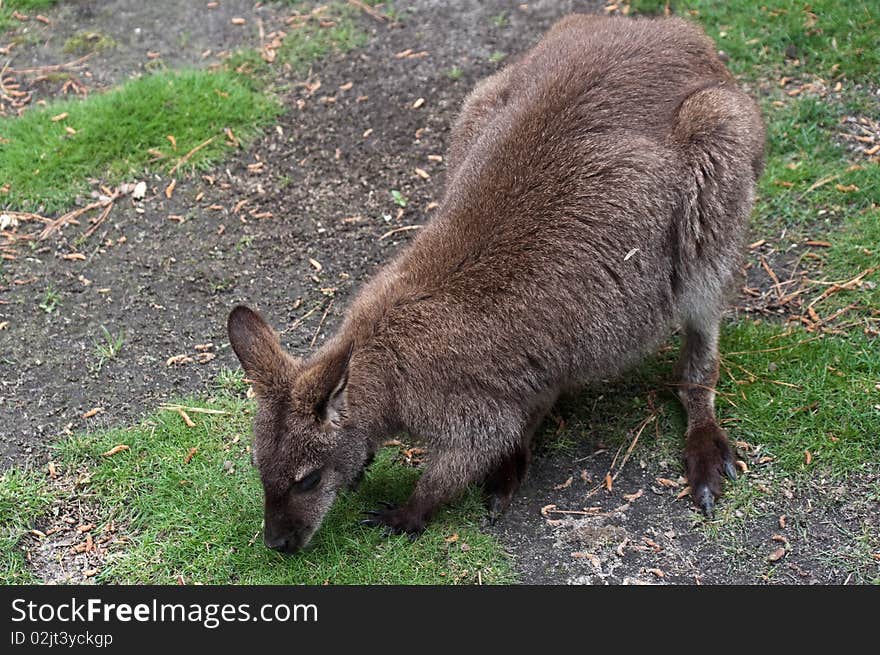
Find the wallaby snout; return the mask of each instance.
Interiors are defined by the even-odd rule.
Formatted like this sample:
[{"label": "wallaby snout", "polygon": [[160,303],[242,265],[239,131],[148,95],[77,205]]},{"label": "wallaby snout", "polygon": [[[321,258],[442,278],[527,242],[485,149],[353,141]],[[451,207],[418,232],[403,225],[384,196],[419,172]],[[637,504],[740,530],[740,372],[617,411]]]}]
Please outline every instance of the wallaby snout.
[{"label": "wallaby snout", "polygon": [[300,543],[298,537],[292,534],[270,537],[268,533],[264,533],[264,542],[267,547],[285,554],[294,554],[300,550]]}]

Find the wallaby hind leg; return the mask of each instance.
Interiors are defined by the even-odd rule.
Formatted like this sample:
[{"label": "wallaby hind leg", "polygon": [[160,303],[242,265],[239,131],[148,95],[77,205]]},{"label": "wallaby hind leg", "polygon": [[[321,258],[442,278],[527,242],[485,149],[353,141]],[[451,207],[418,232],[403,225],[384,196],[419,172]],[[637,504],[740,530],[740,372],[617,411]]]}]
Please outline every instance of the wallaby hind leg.
[{"label": "wallaby hind leg", "polygon": [[685,453],[685,466],[693,500],[709,518],[714,514],[715,498],[721,496],[722,476],[726,475],[732,479],[736,478],[735,460],[726,435],[717,422],[714,406],[715,387],[718,377],[719,365],[718,340],[720,312],[712,312],[695,319],[691,318],[685,321],[685,335],[678,367],[680,378],[679,396],[687,412],[687,427]]},{"label": "wallaby hind leg", "polygon": [[501,464],[486,478],[484,489],[490,524],[494,525],[499,516],[505,511],[526,475],[530,459],[530,449],[527,443],[516,449],[513,453],[503,460]]},{"label": "wallaby hind leg", "polygon": [[722,300],[740,262],[739,248],[752,206],[755,182],[760,174],[763,160],[764,130],[758,108],[751,99],[728,83],[718,83],[693,93],[681,104],[672,136],[691,171],[689,184],[682,185],[683,209],[676,230],[679,252],[674,265],[675,279],[682,290],[681,306],[684,312],[685,339],[679,365],[681,384],[679,394],[688,415],[685,462],[693,500],[707,515],[712,516],[716,498],[720,496],[723,475],[733,478],[736,474],[733,455],[726,436],[717,423],[713,406],[719,365],[718,337]]},{"label": "wallaby hind leg", "polygon": [[531,443],[536,432],[543,422],[548,409],[539,409],[533,412],[522,433],[519,445],[487,476],[484,482],[484,491],[486,503],[489,514],[489,522],[493,525],[511,502],[513,495],[525,479],[531,459]]}]

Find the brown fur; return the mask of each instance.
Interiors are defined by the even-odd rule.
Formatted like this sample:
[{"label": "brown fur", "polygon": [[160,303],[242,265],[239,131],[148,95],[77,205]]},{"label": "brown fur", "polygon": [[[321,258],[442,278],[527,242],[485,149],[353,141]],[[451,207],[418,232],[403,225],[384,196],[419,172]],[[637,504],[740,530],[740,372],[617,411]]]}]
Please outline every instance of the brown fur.
[{"label": "brown fur", "polygon": [[[266,494],[266,542],[288,552],[308,542],[338,490],[354,481],[385,437],[400,430],[429,445],[430,460],[406,506],[375,512],[369,521],[397,531],[420,532],[433,511],[470,483],[485,481],[492,511],[502,511],[525,473],[532,433],[562,391],[620,372],[664,340],[677,325],[684,326],[680,395],[688,413],[687,470],[696,501],[709,513],[721,487],[721,473],[732,473],[731,452],[714,416],[713,391],[718,369],[717,335],[724,294],[740,261],[740,247],[763,158],[764,131],[756,104],[737,88],[701,29],[683,20],[606,18],[574,15],[564,19],[517,62],[479,84],[465,102],[450,142],[447,186],[440,213],[358,293],[336,335],[304,362],[286,355],[260,316],[240,306],[229,317],[230,340],[248,375],[255,380],[259,403],[254,446]],[[322,474],[316,488],[303,492],[289,486],[317,468]]]}]

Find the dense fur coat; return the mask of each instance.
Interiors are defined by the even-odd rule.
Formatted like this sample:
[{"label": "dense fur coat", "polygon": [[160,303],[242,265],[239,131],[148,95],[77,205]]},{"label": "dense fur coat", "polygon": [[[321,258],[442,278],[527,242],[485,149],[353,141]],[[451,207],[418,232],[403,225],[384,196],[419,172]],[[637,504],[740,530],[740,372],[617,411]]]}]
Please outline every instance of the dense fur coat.
[{"label": "dense fur coat", "polygon": [[561,20],[524,57],[479,84],[466,100],[452,133],[446,191],[438,215],[356,295],[337,334],[304,362],[286,355],[269,327],[254,313],[240,306],[229,317],[230,340],[259,396],[254,448],[266,494],[266,542],[287,552],[306,544],[340,488],[352,484],[386,436],[402,430],[429,446],[430,460],[408,504],[374,513],[369,522],[417,534],[435,509],[470,483],[484,482],[492,511],[502,511],[526,471],[531,434],[562,391],[621,372],[683,325],[685,340],[680,364],[681,396],[689,417],[685,462],[696,502],[710,513],[721,488],[721,473],[734,474],[729,447],[715,420],[712,390],[718,375],[717,334],[723,296],[740,262],[740,248],[763,158],[764,130],[756,104],[738,89],[701,29],[679,18],[639,19],[574,15]]}]

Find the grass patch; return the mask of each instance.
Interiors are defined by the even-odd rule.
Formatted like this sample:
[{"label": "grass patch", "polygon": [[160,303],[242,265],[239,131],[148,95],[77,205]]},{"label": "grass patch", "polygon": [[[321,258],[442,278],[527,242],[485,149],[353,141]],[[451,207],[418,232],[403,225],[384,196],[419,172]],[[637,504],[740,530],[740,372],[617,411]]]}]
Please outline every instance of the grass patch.
[{"label": "grass patch", "polygon": [[[844,338],[808,333],[800,329],[782,332],[779,328],[760,323],[743,322],[728,328],[722,340],[722,376],[718,388],[721,395],[718,404],[733,422],[729,429],[739,439],[763,445],[775,457],[774,466],[788,474],[807,472],[817,466],[841,477],[864,462],[876,462],[880,457],[880,409],[880,394],[875,386],[880,378],[880,362],[875,341],[859,335]],[[805,453],[809,449],[812,463],[807,465]]]},{"label": "grass patch", "polygon": [[[833,244],[829,249],[818,249],[799,263],[810,279],[844,282],[869,269],[874,269],[857,289],[835,293],[815,309],[826,316],[850,303],[858,303],[869,332],[877,329],[876,317],[871,313],[880,303],[880,211],[877,206],[877,191],[880,187],[880,167],[864,158],[855,158],[835,136],[843,113],[852,111],[852,107],[838,105],[819,97],[789,98],[781,108],[767,104],[765,111],[768,121],[768,153],[766,171],[759,184],[759,191],[752,222],[754,235],[766,236],[784,248],[786,243],[795,244],[810,239],[819,239]],[[818,285],[808,298],[817,299],[828,285]]]},{"label": "grass patch", "polygon": [[39,309],[43,310],[46,314],[50,314],[57,310],[61,302],[61,294],[50,285],[46,290],[41,297],[38,305]]},{"label": "grass patch", "polygon": [[855,215],[873,207],[877,200],[877,190],[880,186],[880,167],[863,160],[855,167],[852,155],[834,138],[843,109],[817,96],[787,100],[783,107],[765,105],[768,130],[768,146],[766,172],[760,183],[754,223],[759,230],[793,229],[801,233],[830,224],[830,219],[846,214]]},{"label": "grass patch", "polygon": [[19,546],[22,536],[33,527],[33,521],[47,510],[54,497],[39,476],[31,471],[22,471],[11,469],[0,476],[0,584],[32,584],[39,581],[28,567],[23,552]]},{"label": "grass patch", "polygon": [[[232,55],[223,71],[158,72],[128,82],[111,91],[82,100],[55,102],[43,108],[33,108],[20,117],[0,119],[0,138],[5,154],[0,160],[0,178],[10,187],[3,195],[2,207],[18,210],[54,213],[71,205],[74,197],[87,191],[89,178],[111,185],[147,170],[170,170],[186,153],[209,139],[217,137],[187,160],[186,169],[203,168],[217,162],[231,146],[224,134],[225,127],[231,129],[235,136],[245,141],[283,110],[268,88],[275,66],[291,67],[295,74],[304,74],[309,64],[332,51],[346,51],[365,43],[366,33],[356,25],[354,9],[347,5],[334,4],[318,12],[300,8],[307,18],[301,26],[292,28],[275,52],[275,60],[270,66],[255,49]],[[64,46],[69,52],[93,51],[113,45],[101,34],[79,33]],[[13,2],[11,6],[23,9],[29,3]],[[173,136],[177,147],[170,145],[169,135]]]},{"label": "grass patch", "polygon": [[[729,54],[731,71],[753,81],[771,70],[786,75],[800,75],[805,70],[825,78],[844,76],[854,82],[876,83],[880,79],[880,51],[877,47],[877,34],[880,29],[880,4],[873,0],[858,0],[842,3],[832,0],[766,0],[758,3],[747,0],[729,0],[723,3],[712,0],[675,0],[669,4],[676,14],[691,17],[703,24],[720,49]],[[661,14],[667,4],[666,0],[633,0],[630,7],[640,13]]]},{"label": "grass patch", "polygon": [[[197,427],[189,429],[176,412],[160,412],[136,427],[74,437],[59,445],[59,461],[64,468],[89,471],[90,482],[81,491],[100,499],[104,520],[127,526],[129,543],[110,554],[98,580],[107,583],[174,583],[181,574],[189,582],[259,584],[415,584],[500,583],[513,581],[509,559],[494,539],[480,532],[478,525],[485,513],[478,490],[471,490],[461,500],[438,514],[422,537],[412,544],[405,536],[384,538],[379,530],[358,525],[362,510],[377,506],[379,500],[402,501],[408,496],[419,472],[394,461],[394,453],[386,448],[372,465],[359,491],[340,496],[314,540],[314,546],[304,553],[288,558],[266,548],[261,542],[262,490],[247,449],[253,405],[242,400],[224,399],[210,405],[228,412],[226,416],[189,412]],[[31,477],[10,471],[0,482],[0,521],[4,550],[0,579],[14,581],[27,579],[23,560],[11,546],[24,528],[45,510],[48,496]],[[131,448],[108,458],[101,454],[123,442]],[[198,450],[188,463],[185,458],[191,447]]]},{"label": "grass patch", "polygon": [[[28,210],[43,207],[45,211],[55,211],[69,205],[75,195],[87,191],[87,178],[100,177],[105,183],[112,184],[144,171],[156,159],[149,151],[153,149],[165,154],[169,169],[192,149],[212,137],[217,137],[188,160],[187,167],[204,167],[217,160],[231,147],[222,133],[228,127],[240,138],[251,136],[281,110],[278,103],[249,89],[237,75],[227,72],[186,71],[143,76],[109,92],[82,100],[55,102],[46,107],[30,110],[20,117],[0,119],[0,137],[4,144],[4,155],[0,160],[0,178],[11,186],[4,202],[11,208]],[[176,150],[172,149],[168,135],[176,139]]]},{"label": "grass patch", "polygon": [[21,24],[18,20],[14,19],[12,16],[15,11],[27,15],[32,12],[36,13],[53,5],[56,4],[57,0],[2,0],[0,3],[0,33]]},{"label": "grass patch", "polygon": [[454,66],[446,72],[447,77],[452,80],[455,81],[459,80],[462,77],[463,73],[462,69],[457,66]]},{"label": "grass patch", "polygon": [[124,329],[120,329],[116,334],[111,333],[103,324],[100,327],[102,334],[100,338],[96,339],[93,338],[94,348],[94,352],[97,360],[94,364],[89,366],[89,370],[95,374],[99,373],[106,363],[115,359],[119,354],[122,349],[125,338],[125,334]]},{"label": "grass patch", "polygon": [[362,45],[366,42],[367,34],[355,24],[353,11],[348,4],[333,8],[332,20],[335,24],[330,27],[321,27],[312,20],[292,37],[285,38],[277,53],[281,63],[290,65],[297,74],[305,74],[310,63],[332,52],[346,52]]},{"label": "grass patch", "polygon": [[[880,211],[875,209],[858,213],[850,217],[845,226],[834,234],[832,245],[827,254],[823,267],[824,274],[831,280],[846,280],[869,268],[880,267]],[[849,303],[858,301],[870,316],[873,328],[879,328],[880,315],[876,313],[880,305],[880,274],[876,272],[865,278],[867,282],[860,289],[838,292],[825,301],[825,306],[833,309]]]}]

